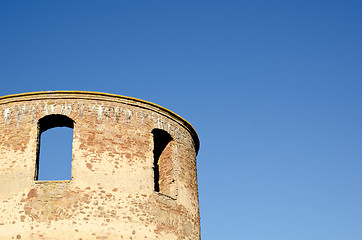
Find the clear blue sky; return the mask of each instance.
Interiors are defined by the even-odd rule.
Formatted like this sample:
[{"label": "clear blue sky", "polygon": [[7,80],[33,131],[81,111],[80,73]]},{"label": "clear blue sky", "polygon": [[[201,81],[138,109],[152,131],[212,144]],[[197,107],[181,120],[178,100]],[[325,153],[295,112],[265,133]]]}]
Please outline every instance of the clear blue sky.
[{"label": "clear blue sky", "polygon": [[203,240],[362,240],[362,1],[278,1],[148,1],[2,1],[0,3],[0,95],[43,90],[85,90],[106,92],[139,98],[153,102],[170,109],[188,120],[198,132],[201,142],[198,158],[198,172],[202,234]]}]

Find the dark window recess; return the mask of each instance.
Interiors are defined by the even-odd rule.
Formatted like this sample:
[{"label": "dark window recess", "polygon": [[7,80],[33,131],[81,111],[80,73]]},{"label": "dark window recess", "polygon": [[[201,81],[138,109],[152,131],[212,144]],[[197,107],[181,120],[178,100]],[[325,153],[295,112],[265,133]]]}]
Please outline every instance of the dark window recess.
[{"label": "dark window recess", "polygon": [[45,181],[48,180],[71,180],[72,143],[73,139],[73,132],[74,124],[73,120],[66,116],[62,115],[48,115],[39,120],[38,125],[38,143],[36,167],[35,180]]},{"label": "dark window recess", "polygon": [[[164,154],[166,148],[169,143],[171,142],[172,138],[169,133],[163,130],[159,129],[155,129],[151,132],[153,133],[154,145],[154,151],[153,149],[154,157],[154,168],[153,166],[154,174],[154,190],[157,192],[167,193],[165,184],[167,184],[167,179],[170,179],[170,171],[167,171],[171,164],[170,163],[170,154]],[[167,155],[166,157],[161,157],[162,154],[162,156]]]}]

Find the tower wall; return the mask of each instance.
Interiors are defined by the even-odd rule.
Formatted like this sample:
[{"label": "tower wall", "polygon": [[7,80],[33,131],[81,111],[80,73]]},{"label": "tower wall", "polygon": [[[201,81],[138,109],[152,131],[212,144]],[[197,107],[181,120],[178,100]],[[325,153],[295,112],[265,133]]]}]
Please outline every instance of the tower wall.
[{"label": "tower wall", "polygon": [[[0,239],[115,239],[200,239],[200,227],[196,170],[196,157],[199,145],[197,134],[190,124],[180,117],[168,110],[152,103],[133,98],[101,93],[66,91],[55,91],[20,94],[0,97]],[[38,125],[39,119],[52,114],[65,115],[74,121],[72,155],[72,179],[68,181],[35,181],[39,130]],[[154,155],[154,128],[168,132],[172,139],[160,157],[160,190],[155,192]]]}]

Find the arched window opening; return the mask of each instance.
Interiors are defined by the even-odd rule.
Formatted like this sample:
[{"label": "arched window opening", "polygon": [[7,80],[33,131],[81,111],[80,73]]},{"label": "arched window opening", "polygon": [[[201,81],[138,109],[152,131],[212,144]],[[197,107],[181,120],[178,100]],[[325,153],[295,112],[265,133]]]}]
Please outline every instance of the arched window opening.
[{"label": "arched window opening", "polygon": [[73,132],[74,124],[73,120],[66,116],[55,114],[46,116],[39,120],[38,125],[38,143],[36,167],[35,180],[45,181],[50,180],[71,180],[71,172],[72,150]]},{"label": "arched window opening", "polygon": [[169,143],[173,140],[170,134],[163,130],[159,129],[152,130],[154,142],[154,151],[153,149],[154,157],[154,168],[153,166],[154,174],[154,191],[159,192],[169,195],[171,195],[170,188],[170,184],[174,181],[172,177],[172,150]]}]

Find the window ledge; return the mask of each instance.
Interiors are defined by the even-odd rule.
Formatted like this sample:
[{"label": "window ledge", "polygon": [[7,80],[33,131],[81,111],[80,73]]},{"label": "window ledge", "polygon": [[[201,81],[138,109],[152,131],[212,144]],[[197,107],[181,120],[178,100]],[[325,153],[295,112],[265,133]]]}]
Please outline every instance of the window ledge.
[{"label": "window ledge", "polygon": [[34,180],[35,184],[51,184],[62,183],[66,184],[71,182],[71,180],[35,180],[35,182]]},{"label": "window ledge", "polygon": [[169,198],[167,199],[177,200],[177,197],[169,196],[171,195],[163,194],[164,193],[154,191],[154,193],[155,193],[159,196]]}]

